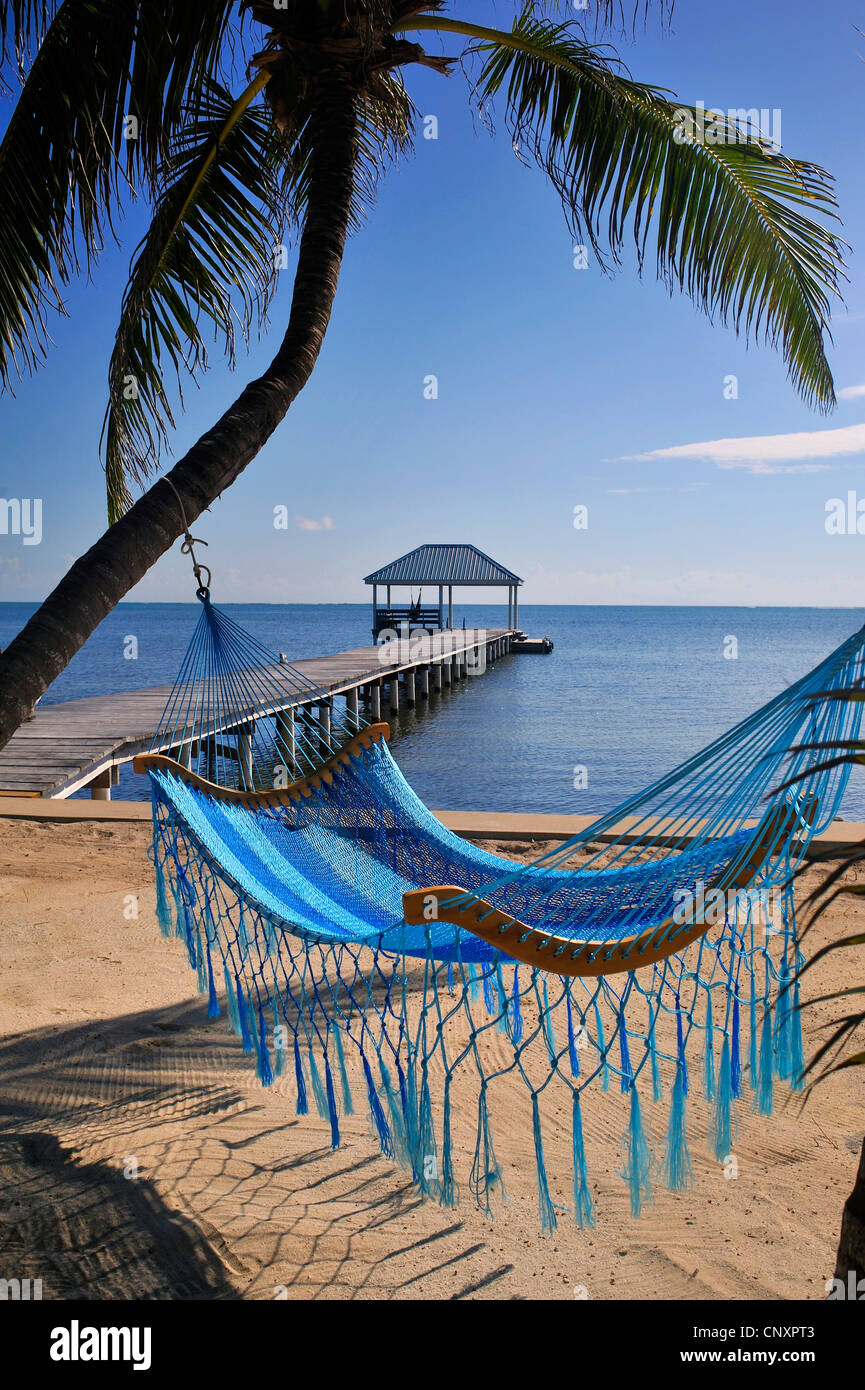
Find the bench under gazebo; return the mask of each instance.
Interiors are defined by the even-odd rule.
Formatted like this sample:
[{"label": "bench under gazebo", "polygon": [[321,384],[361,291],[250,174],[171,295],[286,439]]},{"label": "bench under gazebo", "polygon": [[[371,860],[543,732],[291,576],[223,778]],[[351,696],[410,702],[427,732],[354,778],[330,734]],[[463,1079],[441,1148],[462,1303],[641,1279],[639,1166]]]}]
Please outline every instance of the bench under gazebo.
[{"label": "bench under gazebo", "polygon": [[[518,628],[518,589],[523,580],[471,544],[424,544],[366,576],[364,582],[372,587],[373,635],[376,642],[383,631],[410,634],[417,629],[432,632],[454,628],[453,588],[503,588],[507,590],[508,615],[507,628]],[[408,602],[394,603],[392,594],[395,589],[408,589]],[[424,588],[437,590],[437,604],[424,603],[423,592]],[[385,604],[379,604],[379,594],[384,589]]]}]

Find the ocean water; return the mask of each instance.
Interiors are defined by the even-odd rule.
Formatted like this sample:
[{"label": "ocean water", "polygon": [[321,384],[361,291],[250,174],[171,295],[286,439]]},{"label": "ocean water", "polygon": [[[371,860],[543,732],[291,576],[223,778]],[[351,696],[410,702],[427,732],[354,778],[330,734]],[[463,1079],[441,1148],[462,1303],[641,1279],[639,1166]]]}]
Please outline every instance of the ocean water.
[{"label": "ocean water", "polygon": [[[520,624],[532,635],[550,634],[556,646],[551,656],[513,656],[393,720],[393,752],[412,785],[433,809],[581,813],[605,811],[696,751],[810,669],[863,622],[859,610],[742,608],[526,606],[521,607]],[[173,682],[199,611],[196,604],[123,604],[109,616],[43,698],[45,703]],[[296,660],[369,643],[369,605],[226,605],[227,612],[271,649]],[[506,624],[506,608],[492,605],[458,605],[454,617],[470,626],[494,628]],[[33,610],[28,604],[0,604],[0,646],[5,647]],[[841,810],[847,819],[865,819],[865,776],[856,772]],[[147,798],[147,782],[124,767],[115,798]],[[124,658],[129,636],[138,638],[138,659]],[[574,769],[586,768],[587,786],[574,790]]]}]

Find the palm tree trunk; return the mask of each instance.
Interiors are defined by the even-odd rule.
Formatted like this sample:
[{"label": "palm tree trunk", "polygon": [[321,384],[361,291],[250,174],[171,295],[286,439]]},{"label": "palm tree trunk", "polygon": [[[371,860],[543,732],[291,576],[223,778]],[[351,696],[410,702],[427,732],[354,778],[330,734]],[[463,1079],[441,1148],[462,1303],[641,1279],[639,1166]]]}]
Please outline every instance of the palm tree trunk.
[{"label": "palm tree trunk", "polygon": [[865,1280],[865,1141],[863,1143],[858,1170],[853,1190],[844,1207],[835,1274],[835,1278],[842,1280],[846,1288],[849,1273],[854,1271],[856,1281]]},{"label": "palm tree trunk", "polygon": [[[324,339],[337,286],[349,222],[357,154],[357,124],[351,93],[339,93],[320,108],[310,169],[308,199],[287,330],[276,357],[262,377],[250,383],[212,429],[198,441],[168,474],[180,497],[190,524],[235,480],[273,434],[311,374]],[[95,628],[184,531],[177,497],[165,480],[160,480],[75,563],[0,658],[0,748],[4,747],[35,702],[79,650]]]}]

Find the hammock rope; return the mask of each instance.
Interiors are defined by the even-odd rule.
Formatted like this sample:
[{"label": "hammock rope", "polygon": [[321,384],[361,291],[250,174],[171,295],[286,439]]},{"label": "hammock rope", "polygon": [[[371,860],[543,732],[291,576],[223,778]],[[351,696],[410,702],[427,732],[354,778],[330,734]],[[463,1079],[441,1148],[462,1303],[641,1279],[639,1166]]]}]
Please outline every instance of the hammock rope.
[{"label": "hammock rope", "polygon": [[[381,1153],[407,1167],[420,1194],[455,1206],[463,1185],[488,1214],[504,1191],[502,1153],[514,1136],[494,1129],[493,1096],[526,1094],[541,1225],[550,1231],[568,1208],[580,1226],[594,1222],[595,1200],[586,1148],[582,1097],[590,1086],[619,1091],[626,1109],[621,1171],[637,1216],[659,1180],[678,1191],[692,1181],[686,1114],[696,1092],[706,1104],[710,1153],[723,1162],[735,1134],[735,1109],[749,1091],[758,1112],[771,1114],[776,1082],[801,1086],[802,1042],[796,990],[784,991],[799,964],[792,881],[809,843],[835,816],[850,773],[847,765],[825,768],[791,788],[777,789],[813,766],[803,743],[857,737],[862,705],[832,696],[864,679],[865,628],[802,679],[670,773],[531,865],[511,863],[451,834],[410,789],[388,749],[385,726],[370,724],[267,650],[212,604],[205,586],[201,615],[148,755],[136,762],[152,779],[157,913],[163,933],[182,937],[212,1017],[225,1008],[263,1083],[293,1088],[298,1115],[314,1107],[337,1147],[343,1119],[364,1106]],[[453,1140],[456,1111],[476,1125],[472,1152]]]}]

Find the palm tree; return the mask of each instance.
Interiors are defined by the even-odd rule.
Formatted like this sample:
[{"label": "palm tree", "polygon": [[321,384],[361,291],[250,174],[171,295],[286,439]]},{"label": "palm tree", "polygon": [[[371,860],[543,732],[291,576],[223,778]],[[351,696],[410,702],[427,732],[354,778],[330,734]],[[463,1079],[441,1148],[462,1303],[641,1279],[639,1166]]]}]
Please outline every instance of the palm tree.
[{"label": "palm tree", "polygon": [[[89,0],[0,0],[3,70],[21,72],[21,86],[0,147],[0,374],[5,385],[43,361],[48,319],[71,275],[94,261],[126,197],[147,197],[153,218],[133,258],[111,362],[104,446],[110,527],[59,583],[0,659],[0,748],[93,630],[193,520],[237,478],[278,426],[313,370],[329,322],[347,234],[370,201],[381,169],[409,148],[417,115],[407,83],[416,64],[449,76],[457,60],[476,71],[471,97],[486,115],[498,104],[514,142],[548,175],[574,233],[616,263],[630,229],[642,264],[652,231],[657,272],[709,314],[780,347],[794,385],[808,402],[826,410],[835,402],[823,337],[842,268],[842,244],[821,219],[835,215],[830,177],[819,167],[775,153],[758,134],[721,117],[709,140],[670,95],[628,76],[601,35],[619,24],[621,0],[602,0],[593,33],[553,1],[526,0],[508,31],[489,28],[453,14],[447,0]],[[173,418],[165,366],[179,374],[205,366],[204,333],[213,329],[233,356],[236,323],[245,334],[264,311],[275,278],[274,249],[292,228],[300,243],[286,331],[272,362],[165,476],[132,498],[154,473]]]}]

